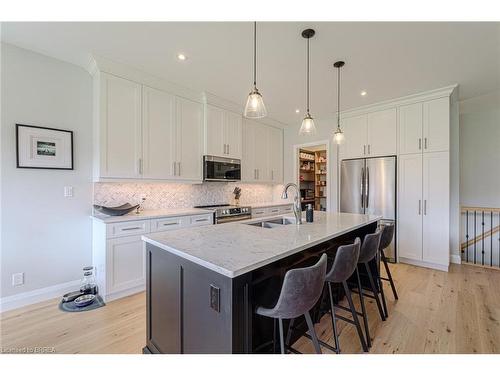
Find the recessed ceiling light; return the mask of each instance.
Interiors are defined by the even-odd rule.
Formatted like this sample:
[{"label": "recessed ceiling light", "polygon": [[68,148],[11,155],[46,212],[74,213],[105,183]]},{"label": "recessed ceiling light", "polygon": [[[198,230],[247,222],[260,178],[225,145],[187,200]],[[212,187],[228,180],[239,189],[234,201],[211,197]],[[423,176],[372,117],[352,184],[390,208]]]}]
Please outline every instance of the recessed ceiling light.
[{"label": "recessed ceiling light", "polygon": [[300,113],[300,109],[296,109],[295,112],[296,113]]},{"label": "recessed ceiling light", "polygon": [[366,96],[367,94],[367,92],[365,91],[361,91],[360,95],[362,96]]},{"label": "recessed ceiling light", "polygon": [[180,52],[177,56],[178,60],[184,61],[187,60],[187,56],[181,53]]}]

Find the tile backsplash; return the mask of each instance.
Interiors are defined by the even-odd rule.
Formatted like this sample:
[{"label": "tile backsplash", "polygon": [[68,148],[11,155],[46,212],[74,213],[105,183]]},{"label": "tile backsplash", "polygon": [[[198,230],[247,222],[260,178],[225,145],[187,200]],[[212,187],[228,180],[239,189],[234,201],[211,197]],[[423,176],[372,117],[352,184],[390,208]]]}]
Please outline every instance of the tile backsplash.
[{"label": "tile backsplash", "polygon": [[206,182],[202,184],[150,183],[94,183],[94,203],[99,205],[116,206],[127,202],[134,204],[141,202],[142,197],[146,198],[144,209],[187,208],[199,205],[203,205],[227,203],[234,204],[234,198],[233,191],[236,185],[242,189],[240,204],[250,204],[270,202],[282,202],[280,197],[283,185],[248,184],[244,183],[230,183]]}]

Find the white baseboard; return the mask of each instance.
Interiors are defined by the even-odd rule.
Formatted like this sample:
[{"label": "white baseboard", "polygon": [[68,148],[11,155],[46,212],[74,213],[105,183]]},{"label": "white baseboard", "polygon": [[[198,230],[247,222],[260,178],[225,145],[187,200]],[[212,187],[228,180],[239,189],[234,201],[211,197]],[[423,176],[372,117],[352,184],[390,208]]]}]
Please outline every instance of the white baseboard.
[{"label": "white baseboard", "polygon": [[62,297],[64,294],[78,289],[80,285],[81,280],[72,281],[47,287],[38,289],[1,298],[0,299],[0,312],[4,312],[10,310],[58,297]]},{"label": "white baseboard", "polygon": [[426,262],[402,257],[398,257],[398,262],[404,263],[417,266],[434,269],[446,272],[448,272],[448,265],[444,265],[440,264]]},{"label": "white baseboard", "polygon": [[456,254],[451,254],[450,257],[450,262],[456,264],[461,264],[461,259],[460,255]]}]

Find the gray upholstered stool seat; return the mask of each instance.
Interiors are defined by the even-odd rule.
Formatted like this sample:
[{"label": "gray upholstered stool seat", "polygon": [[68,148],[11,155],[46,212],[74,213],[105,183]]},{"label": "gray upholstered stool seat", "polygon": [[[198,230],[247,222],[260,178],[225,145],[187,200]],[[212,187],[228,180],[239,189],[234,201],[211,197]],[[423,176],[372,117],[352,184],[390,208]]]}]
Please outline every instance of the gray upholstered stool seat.
[{"label": "gray upholstered stool seat", "polygon": [[325,278],[327,263],[327,258],[324,253],[317,263],[308,267],[289,270],[285,275],[284,280],[279,297],[274,307],[268,308],[260,306],[255,309],[256,314],[278,320],[279,328],[281,353],[285,355],[285,350],[283,326],[283,319],[293,319],[302,316],[304,316],[317,353],[321,353],[321,351],[311,318],[309,312],[319,299],[322,293]]}]

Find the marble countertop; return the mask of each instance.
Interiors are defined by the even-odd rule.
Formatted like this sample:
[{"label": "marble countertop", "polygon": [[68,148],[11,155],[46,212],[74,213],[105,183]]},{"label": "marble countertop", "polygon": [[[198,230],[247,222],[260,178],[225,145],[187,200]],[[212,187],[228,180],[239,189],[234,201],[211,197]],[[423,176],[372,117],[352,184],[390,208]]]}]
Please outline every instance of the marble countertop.
[{"label": "marble countertop", "polygon": [[[266,265],[320,243],[339,236],[367,224],[380,220],[382,216],[341,213],[334,213],[315,211],[315,223],[304,223],[299,226],[293,224],[270,228],[265,228],[247,225],[249,223],[262,221],[264,219],[255,219],[218,225],[184,228],[172,231],[154,233],[141,236],[144,241],[226,276],[233,278]],[[293,217],[288,214],[275,217]]]},{"label": "marble countertop", "polygon": [[253,208],[259,208],[272,207],[283,206],[292,205],[293,203],[294,202],[289,202],[282,200],[284,201],[278,202],[269,202],[259,203],[249,204],[248,206],[252,207]]},{"label": "marble countertop", "polygon": [[137,220],[142,220],[158,218],[163,218],[181,216],[187,216],[211,213],[214,211],[210,210],[200,209],[194,208],[184,208],[180,209],[168,209],[146,210],[141,211],[137,215],[134,210],[130,213],[122,216],[111,216],[103,214],[97,213],[91,216],[92,219],[101,221],[105,223],[113,223],[130,221]]}]

